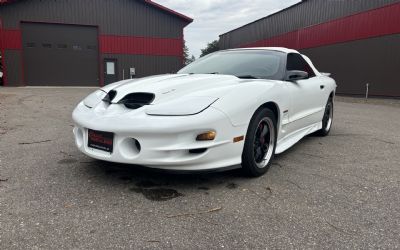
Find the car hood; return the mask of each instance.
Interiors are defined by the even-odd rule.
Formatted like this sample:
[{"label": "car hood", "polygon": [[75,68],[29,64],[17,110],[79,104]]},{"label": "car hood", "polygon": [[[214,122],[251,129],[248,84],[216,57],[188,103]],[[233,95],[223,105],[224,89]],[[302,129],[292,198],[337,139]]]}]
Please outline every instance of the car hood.
[{"label": "car hood", "polygon": [[[248,93],[242,87],[249,88],[257,92],[266,90],[274,86],[277,81],[261,79],[241,79],[231,75],[197,74],[169,74],[122,81],[102,87],[103,91],[108,93],[113,89],[113,97],[110,103],[118,103],[123,104],[129,109],[133,109],[126,102],[134,103],[133,108],[145,107],[141,110],[149,115],[170,116],[181,116],[197,114],[205,110],[212,105],[216,104],[225,98],[230,99],[229,96],[235,96],[234,103],[239,99],[243,98],[243,93]],[[253,95],[247,95],[248,98],[253,99]],[[138,103],[143,103],[143,105],[135,105]]]},{"label": "car hood", "polygon": [[190,75],[186,74],[170,74],[166,75],[161,75],[136,79],[127,80],[108,85],[102,88],[106,93],[113,89],[117,93],[112,102],[116,103],[128,94],[133,93],[153,93],[155,97],[152,103],[154,105],[184,97],[211,97],[218,98],[227,93],[236,85],[251,80],[241,79],[234,76],[228,75],[198,74],[194,74]]}]

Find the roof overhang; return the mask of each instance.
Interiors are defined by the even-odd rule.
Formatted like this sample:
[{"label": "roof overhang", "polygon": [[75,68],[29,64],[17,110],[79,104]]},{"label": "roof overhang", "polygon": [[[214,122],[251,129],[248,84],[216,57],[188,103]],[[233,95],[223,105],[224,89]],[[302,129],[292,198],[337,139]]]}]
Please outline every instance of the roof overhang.
[{"label": "roof overhang", "polygon": [[189,23],[193,22],[193,19],[187,16],[173,10],[166,7],[162,5],[152,1],[153,0],[144,0],[144,2],[162,10],[168,13],[176,16],[188,22]]},{"label": "roof overhang", "polygon": [[[170,14],[182,19],[188,23],[188,24],[194,21],[193,20],[193,19],[187,16],[173,10],[166,7],[151,0],[142,0],[143,2]],[[0,5],[4,4],[8,4],[17,1],[15,0],[0,0]]]}]

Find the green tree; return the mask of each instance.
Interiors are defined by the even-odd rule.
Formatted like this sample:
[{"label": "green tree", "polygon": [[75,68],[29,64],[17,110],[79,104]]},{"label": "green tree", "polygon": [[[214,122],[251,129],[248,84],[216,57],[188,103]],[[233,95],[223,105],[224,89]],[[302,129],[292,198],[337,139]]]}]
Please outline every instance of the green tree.
[{"label": "green tree", "polygon": [[202,57],[206,55],[214,52],[219,50],[219,41],[217,40],[215,40],[207,44],[206,48],[205,49],[201,49],[201,53],[200,57]]},{"label": "green tree", "polygon": [[189,50],[186,44],[186,42],[184,39],[184,47],[183,51],[184,61],[184,66],[185,66],[191,63],[196,60],[195,56],[193,55],[189,56]]},{"label": "green tree", "polygon": [[191,56],[191,57],[186,60],[186,65],[187,65],[195,61],[196,59],[194,55]]},{"label": "green tree", "polygon": [[184,42],[183,53],[184,61],[184,65],[185,65],[189,64],[187,63],[189,59],[189,50],[186,44],[186,42],[184,39],[183,44]]},{"label": "green tree", "polygon": [[185,66],[191,63],[196,60],[195,56],[193,55],[189,56],[189,50],[186,44],[186,42],[184,39],[184,47],[183,52],[184,62],[184,66]]}]

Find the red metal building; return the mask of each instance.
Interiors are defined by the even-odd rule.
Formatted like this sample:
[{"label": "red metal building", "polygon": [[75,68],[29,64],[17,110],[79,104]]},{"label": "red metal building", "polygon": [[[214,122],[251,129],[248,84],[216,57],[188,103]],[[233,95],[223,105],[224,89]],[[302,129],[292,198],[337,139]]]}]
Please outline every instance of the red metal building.
[{"label": "red metal building", "polygon": [[338,94],[364,95],[366,90],[366,84],[369,84],[370,94],[376,96],[400,97],[400,82],[396,73],[400,67],[400,0],[354,0],[338,1],[316,0],[303,1],[279,12],[220,35],[220,48],[225,49],[243,47],[276,46],[282,46],[296,49],[309,56],[320,70],[324,72],[330,72],[338,82]]},{"label": "red metal building", "polygon": [[129,77],[133,72],[138,77],[155,74],[175,72],[183,65],[183,30],[185,26],[192,22],[191,18],[149,0],[24,0],[0,0],[0,46],[5,86],[48,85],[102,85]]}]

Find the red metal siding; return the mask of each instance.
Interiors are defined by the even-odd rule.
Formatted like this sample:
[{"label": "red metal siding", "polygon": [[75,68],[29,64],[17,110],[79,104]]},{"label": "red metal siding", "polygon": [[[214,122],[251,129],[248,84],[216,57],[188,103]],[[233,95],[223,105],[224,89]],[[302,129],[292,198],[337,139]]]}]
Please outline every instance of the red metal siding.
[{"label": "red metal siding", "polygon": [[[19,27],[21,22],[33,22],[67,24],[97,26],[102,37],[98,36],[99,60],[99,68],[102,69],[104,56],[114,57],[123,60],[118,63],[119,69],[127,72],[132,63],[144,65],[150,69],[141,67],[142,71],[137,74],[145,72],[149,75],[156,73],[176,72],[183,65],[175,62],[182,62],[182,36],[183,28],[190,23],[192,19],[162,6],[149,0],[96,0],[92,1],[70,0],[66,1],[52,0],[42,0],[20,1],[0,0],[0,17],[3,21],[2,28],[11,31],[0,35],[0,49],[3,49],[3,62],[7,63],[7,85],[19,85],[24,77],[20,67],[16,68],[15,65],[24,65],[24,57],[19,56],[23,47],[20,43],[24,36],[24,32]],[[99,79],[103,79],[103,70],[99,70]],[[25,62],[25,74],[30,69]],[[85,4],[90,4],[90,8],[84,8]],[[160,40],[156,38],[163,38],[166,40]],[[179,43],[181,48],[176,48]]]},{"label": "red metal siding", "polygon": [[0,43],[1,57],[1,61],[3,72],[3,85],[6,86],[7,84],[7,71],[5,61],[5,50],[3,46],[3,40],[2,36],[3,32],[3,24],[1,16],[0,19]]},{"label": "red metal siding", "polygon": [[400,33],[400,3],[398,3],[376,9],[338,19],[328,22],[312,26],[295,31],[270,38],[243,45],[240,47],[273,46],[279,46],[288,47],[296,49],[303,49],[323,46],[369,38]]},{"label": "red metal siding", "polygon": [[[121,54],[155,55],[164,56],[175,56],[182,57],[182,38],[162,38],[140,37],[121,36],[109,35],[99,35],[100,47],[100,53]],[[21,30],[8,30],[2,29],[0,32],[0,49],[22,50],[21,37]]]},{"label": "red metal siding", "polygon": [[8,85],[7,68],[7,66],[5,62],[5,50],[22,50],[21,38],[21,34],[20,30],[11,30],[3,29],[2,26],[2,22],[0,25],[0,49],[2,53],[2,57],[1,60],[3,67],[3,85],[6,86]]},{"label": "red metal siding", "polygon": [[9,30],[4,29],[0,30],[0,47],[3,49],[20,50],[22,49],[21,44],[21,34],[20,30]]},{"label": "red metal siding", "polygon": [[135,37],[122,36],[108,35],[100,35],[99,39],[100,43],[100,53],[119,54],[126,54],[147,55],[170,56],[175,56],[182,57],[182,39],[166,38]]}]

